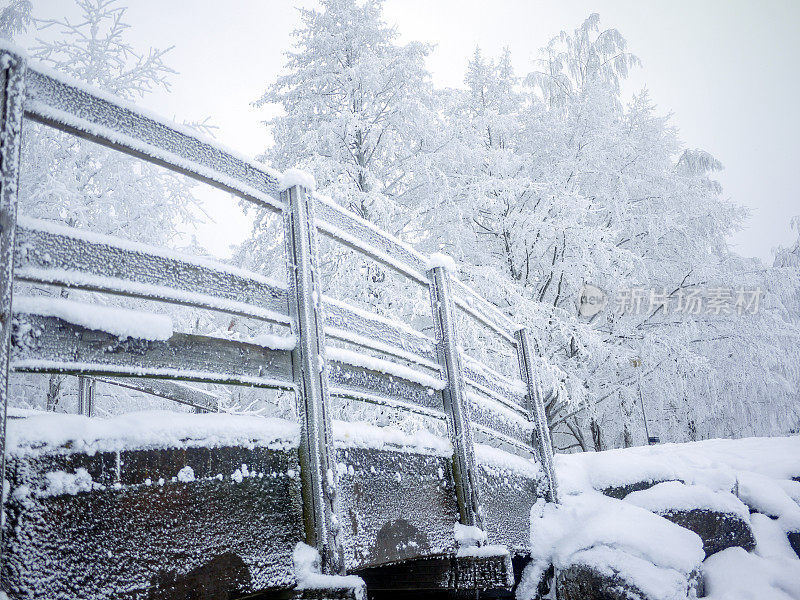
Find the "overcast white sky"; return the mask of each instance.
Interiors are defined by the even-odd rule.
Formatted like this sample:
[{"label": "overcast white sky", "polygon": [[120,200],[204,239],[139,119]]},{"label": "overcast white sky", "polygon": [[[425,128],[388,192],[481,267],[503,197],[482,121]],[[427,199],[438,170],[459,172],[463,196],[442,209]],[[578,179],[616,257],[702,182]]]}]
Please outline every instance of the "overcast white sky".
[{"label": "overcast white sky", "polygon": [[[752,210],[746,229],[733,239],[734,247],[741,253],[771,260],[771,248],[791,243],[790,218],[800,214],[799,142],[800,138],[800,68],[800,0],[661,0],[646,2],[630,0],[601,0],[562,2],[534,0],[385,0],[385,21],[397,26],[403,41],[416,40],[437,44],[427,63],[437,86],[461,86],[467,61],[477,45],[494,56],[506,45],[511,49],[518,75],[527,73],[539,48],[562,29],[574,29],[591,11],[600,13],[603,26],[618,28],[644,64],[632,77],[626,91],[635,91],[646,85],[661,112],[671,112],[686,145],[710,150],[727,167],[721,177],[727,196]],[[143,102],[150,108],[181,121],[209,117],[219,128],[217,138],[244,154],[257,155],[269,144],[267,129],[260,123],[271,111],[250,106],[283,69],[285,51],[292,46],[291,32],[301,24],[295,6],[314,6],[315,1],[254,0],[122,0],[129,5],[130,38],[141,48],[175,46],[168,61],[178,72],[170,94],[158,93]],[[208,245],[221,252],[228,241],[221,231],[244,230],[244,221],[222,201],[210,212],[222,227],[205,228],[199,233]],[[34,0],[34,14],[40,17],[62,15],[67,0]]]}]

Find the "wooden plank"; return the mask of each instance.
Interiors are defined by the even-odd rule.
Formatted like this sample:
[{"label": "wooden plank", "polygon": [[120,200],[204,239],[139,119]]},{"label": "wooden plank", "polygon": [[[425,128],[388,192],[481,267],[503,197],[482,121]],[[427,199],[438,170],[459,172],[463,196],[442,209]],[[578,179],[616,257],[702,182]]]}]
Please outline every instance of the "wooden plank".
[{"label": "wooden plank", "polygon": [[106,376],[94,378],[98,381],[125,388],[142,392],[190,406],[205,412],[218,412],[220,398],[214,394],[175,382],[167,380],[138,378],[110,377]]},{"label": "wooden plank", "polygon": [[[526,402],[526,396],[513,381],[510,381],[489,367],[481,364],[479,369],[469,360],[464,360],[463,365],[464,375],[468,383],[478,390],[487,393],[511,409],[524,414],[528,414],[525,408]],[[518,384],[522,384],[521,380]]]},{"label": "wooden plank", "polygon": [[[440,592],[435,595],[422,595],[421,598],[468,598],[485,597],[476,593],[478,590],[499,592],[497,596],[486,594],[488,598],[511,598],[510,588],[514,585],[514,574],[509,554],[497,556],[469,557],[445,556],[417,559],[393,565],[363,569],[354,573],[363,579],[371,592],[381,592],[380,598],[387,600],[406,600],[409,596],[409,592]],[[459,590],[463,595],[448,596],[441,593],[442,590]]]},{"label": "wooden plank", "polygon": [[397,375],[392,375],[349,364],[341,361],[328,360],[328,375],[331,394],[342,397],[359,399],[370,402],[373,397],[388,399],[393,402],[415,405],[442,415],[443,407],[442,392],[423,385]]},{"label": "wooden plank", "polygon": [[344,533],[348,571],[427,556],[447,554],[455,552],[454,526],[457,510],[452,477],[452,457],[385,448],[379,449],[348,447],[338,447],[336,451],[337,477],[340,490],[340,517]]},{"label": "wooden plank", "polygon": [[432,313],[438,345],[439,362],[448,384],[443,393],[444,410],[447,416],[448,430],[454,450],[453,456],[455,488],[459,509],[459,521],[464,525],[482,528],[482,513],[479,493],[476,484],[474,448],[460,352],[454,318],[454,309],[450,287],[451,277],[447,270],[440,265],[429,270]]},{"label": "wooden plank", "polygon": [[517,326],[496,307],[458,279],[453,278],[453,299],[456,306],[498,335],[515,347],[516,341],[513,333]]},{"label": "wooden plank", "polygon": [[[10,368],[10,346],[12,326],[13,256],[15,241],[22,119],[24,98],[25,64],[21,57],[3,50],[0,54],[0,481],[5,482],[6,430],[6,420],[8,401],[8,376]],[[5,568],[3,551],[0,550],[0,568]],[[0,531],[0,548],[3,547],[3,527]]]},{"label": "wooden plank", "polygon": [[163,301],[219,311],[284,324],[288,323],[287,292],[269,279],[224,264],[109,236],[104,236],[29,218],[21,218],[17,225],[17,237],[14,257],[15,277],[19,280]]},{"label": "wooden plank", "polygon": [[511,469],[501,469],[494,465],[486,465],[479,462],[477,478],[485,504],[485,530],[492,543],[501,544],[515,552],[522,553],[530,551],[530,510],[539,498],[545,497],[547,485],[545,477],[533,479],[527,475]]},{"label": "wooden plank", "polygon": [[328,385],[328,369],[324,369],[325,335],[322,313],[322,295],[317,262],[317,231],[314,225],[314,203],[307,189],[294,185],[283,193],[282,198],[285,204],[284,223],[292,332],[298,341],[292,352],[292,375],[297,387],[297,404],[301,430],[299,453],[303,486],[304,515],[307,543],[319,551],[321,572],[331,575],[340,575],[345,573],[344,556],[339,522],[336,514],[337,488],[331,474],[334,467],[333,444]]},{"label": "wooden plank", "polygon": [[487,427],[476,422],[473,422],[473,431],[476,444],[482,444],[503,450],[513,455],[529,458],[537,458],[533,450],[528,442],[524,442],[504,434],[494,429]]},{"label": "wooden plank", "polygon": [[422,254],[349,211],[320,196],[315,196],[316,224],[320,231],[332,238],[360,252],[421,284],[427,285],[427,279],[424,274],[426,270],[427,260]]},{"label": "wooden plank", "polygon": [[78,413],[88,417],[94,416],[95,400],[96,382],[95,378],[82,376],[78,376]]},{"label": "wooden plank", "polygon": [[529,449],[533,438],[533,427],[526,417],[501,405],[494,400],[477,394],[468,394],[470,410],[470,417],[473,423],[486,427],[517,441],[525,447]]},{"label": "wooden plank", "polygon": [[281,350],[273,350],[257,345],[199,335],[176,333],[168,341],[154,341],[132,338],[122,339],[108,333],[71,324],[58,318],[15,312],[11,363],[13,370],[21,372],[55,372],[79,375],[152,377],[204,382],[249,385],[261,387],[293,389],[290,352]]},{"label": "wooden plank", "polygon": [[554,463],[552,442],[540,383],[535,374],[532,349],[526,328],[519,328],[516,333],[519,362],[521,375],[526,382],[528,390],[529,410],[535,425],[535,433],[534,446],[537,450],[547,478],[548,484],[547,500],[553,502],[558,502],[558,491]]},{"label": "wooden plank", "polygon": [[66,78],[29,67],[25,90],[26,95],[25,114],[28,118],[178,172],[275,211],[282,211],[278,175],[266,167],[235,155],[218,144],[200,139],[198,135],[187,128],[162,120],[120,99],[87,87],[67,82]]},{"label": "wooden plank", "polygon": [[352,343],[394,356],[436,368],[438,368],[435,342],[427,336],[410,328],[401,327],[376,315],[369,315],[348,306],[344,303],[327,298],[322,298],[325,304],[324,317],[327,336],[349,343]]}]

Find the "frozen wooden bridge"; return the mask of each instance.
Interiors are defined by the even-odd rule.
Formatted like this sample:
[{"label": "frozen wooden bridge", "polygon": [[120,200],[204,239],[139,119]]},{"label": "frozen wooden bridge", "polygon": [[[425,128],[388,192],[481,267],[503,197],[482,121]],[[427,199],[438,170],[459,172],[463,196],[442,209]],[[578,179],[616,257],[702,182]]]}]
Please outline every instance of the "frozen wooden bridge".
[{"label": "frozen wooden bridge", "polygon": [[[427,257],[304,187],[141,110],[32,66],[12,50],[3,50],[1,74],[0,307],[4,469],[6,483],[2,551],[2,589],[12,598],[231,598],[251,595],[329,597],[355,594],[345,573],[360,574],[369,591],[508,589],[513,583],[512,558],[526,556],[530,507],[540,498],[555,500],[552,452],[528,334],[454,276],[445,263]],[[17,191],[22,125],[26,118],[171,169],[282,215],[287,279],[285,286],[228,265],[17,215]],[[148,425],[129,420],[122,435],[103,433],[102,420],[91,416],[93,381],[106,379],[213,412],[213,398],[181,382],[194,382],[277,388],[295,394],[298,422],[216,414],[186,414],[151,425],[156,433],[146,436]],[[319,235],[344,244],[429,290],[434,337],[322,295],[316,261]],[[125,329],[116,314],[30,296],[11,299],[14,282],[58,287],[175,304],[255,319],[286,328],[290,334],[278,341],[256,343],[162,330],[157,319]],[[79,375],[84,416],[47,414],[6,419],[9,372]],[[447,438],[396,432],[384,435],[375,425],[349,423],[344,401],[381,406],[446,422]],[[457,314],[474,320],[512,350],[518,375],[510,378],[470,359],[460,348]],[[322,577],[306,567],[303,542],[319,552]]]}]

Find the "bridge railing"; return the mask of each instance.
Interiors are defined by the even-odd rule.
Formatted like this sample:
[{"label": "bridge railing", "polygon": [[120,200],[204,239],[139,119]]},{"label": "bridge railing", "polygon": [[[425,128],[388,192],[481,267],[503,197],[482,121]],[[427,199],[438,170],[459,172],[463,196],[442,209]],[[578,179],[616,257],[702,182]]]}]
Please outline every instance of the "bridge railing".
[{"label": "bridge railing", "polygon": [[[337,523],[331,409],[332,396],[383,405],[446,420],[453,449],[453,473],[461,523],[483,528],[483,509],[476,467],[476,442],[539,461],[545,472],[550,500],[556,497],[549,433],[526,331],[461,281],[441,261],[433,261],[370,223],[300,185],[284,186],[279,174],[125,102],[32,65],[12,50],[3,50],[0,72],[0,265],[0,365],[1,443],[5,443],[5,411],[8,404],[8,372],[63,373],[80,376],[84,399],[92,398],[91,377],[130,387],[207,410],[215,409],[213,394],[192,394],[183,382],[218,383],[290,390],[295,393],[301,427],[300,458],[307,543],[320,549],[325,572],[340,573],[344,568],[341,532]],[[17,187],[23,119],[28,119],[170,169],[282,215],[286,250],[286,284],[212,260],[17,215]],[[98,306],[88,318],[81,308],[57,299],[18,298],[12,309],[12,289],[15,281],[163,302],[254,319],[286,328],[290,335],[258,343],[181,332],[163,333],[156,324],[139,335],[97,325],[121,317]],[[435,337],[322,294],[317,244],[320,232],[429,289]],[[507,344],[517,361],[515,377],[508,377],[469,357],[460,347],[457,312],[465,314]],[[362,349],[362,353],[328,346],[326,338]]]}]

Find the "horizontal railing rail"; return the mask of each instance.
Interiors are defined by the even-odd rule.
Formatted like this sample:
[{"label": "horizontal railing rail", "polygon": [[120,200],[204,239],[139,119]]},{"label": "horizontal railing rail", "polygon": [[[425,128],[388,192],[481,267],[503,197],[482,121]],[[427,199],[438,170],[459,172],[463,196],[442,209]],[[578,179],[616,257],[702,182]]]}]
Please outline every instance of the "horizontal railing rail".
[{"label": "horizontal railing rail", "polygon": [[[440,265],[393,236],[302,185],[286,185],[284,176],[191,131],[118,99],[31,64],[14,52],[0,49],[5,58],[0,73],[2,147],[0,151],[0,252],[5,268],[0,279],[0,371],[4,377],[0,385],[3,411],[8,403],[6,373],[67,373],[80,377],[81,411],[91,415],[94,399],[93,378],[211,412],[220,408],[219,397],[183,383],[242,385],[289,390],[295,393],[301,427],[300,457],[306,541],[320,550],[324,573],[343,573],[343,547],[337,525],[330,398],[342,398],[446,421],[453,450],[453,476],[461,523],[482,528],[484,515],[474,443],[486,444],[542,463],[552,499],[556,498],[550,442],[538,383],[523,328]],[[220,262],[15,214],[21,129],[23,117],[207,183],[283,216],[286,253],[286,284]],[[286,337],[245,340],[172,331],[120,331],[58,307],[59,298],[11,305],[14,281],[181,306],[258,320],[291,331]],[[428,291],[435,334],[433,338],[406,324],[322,295],[316,244],[319,233],[385,266]],[[496,370],[476,362],[461,351],[457,310],[509,343],[519,378],[503,376]]]}]

